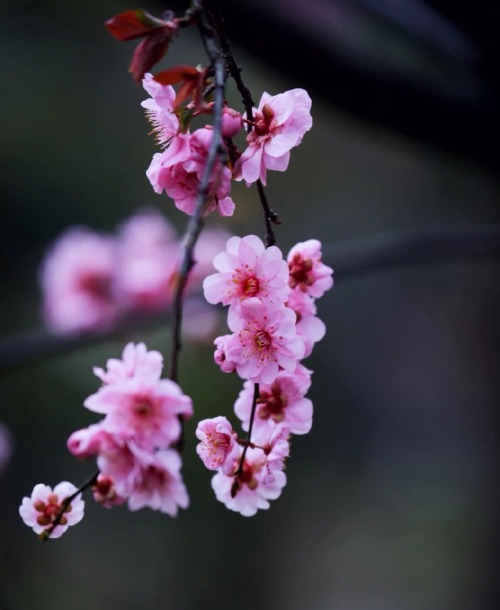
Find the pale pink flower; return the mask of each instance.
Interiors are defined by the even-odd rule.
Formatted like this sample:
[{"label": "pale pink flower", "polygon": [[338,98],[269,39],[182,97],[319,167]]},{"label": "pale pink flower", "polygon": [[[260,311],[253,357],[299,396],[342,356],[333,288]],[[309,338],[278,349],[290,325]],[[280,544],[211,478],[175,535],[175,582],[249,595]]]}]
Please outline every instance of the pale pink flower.
[{"label": "pale pink flower", "polygon": [[153,131],[159,144],[163,146],[167,145],[173,136],[177,134],[179,127],[179,122],[177,116],[173,111],[176,94],[172,86],[168,85],[163,85],[155,81],[152,74],[146,73],[143,79],[143,88],[152,96],[141,103],[141,106],[146,109],[146,114],[153,127]]},{"label": "pale pink flower", "polygon": [[142,378],[133,378],[128,381],[104,386],[96,393],[90,396],[85,400],[84,404],[89,410],[107,415],[101,423],[104,430],[111,433],[133,441],[138,445],[149,450],[166,446],[178,439],[181,429],[178,416],[189,417],[193,414],[192,402],[189,397],[183,394],[179,386],[171,380],[149,380]]},{"label": "pale pink flower", "polygon": [[[209,146],[214,132],[209,128],[198,129],[194,133],[179,134],[173,138],[169,147],[163,153],[156,153],[146,173],[155,191],[160,195],[164,190],[169,197],[173,199],[177,208],[189,215],[194,215],[199,187],[207,159]],[[229,196],[231,185],[231,171],[220,162],[217,162],[211,179],[209,183],[208,193],[204,203],[203,216],[217,209],[222,216],[231,216],[234,211],[234,203]]]},{"label": "pale pink flower", "polygon": [[134,485],[134,482],[139,473],[141,466],[134,450],[134,442],[129,442],[119,435],[108,434],[102,438],[102,440],[97,458],[97,465],[101,474],[107,477],[112,481],[113,492],[117,497],[127,499]]},{"label": "pale pink flower", "polygon": [[161,353],[155,350],[148,351],[146,345],[142,342],[137,344],[129,343],[124,348],[121,360],[114,358],[108,359],[106,364],[107,370],[98,367],[94,367],[93,371],[95,375],[101,379],[104,384],[114,384],[136,378],[148,381],[156,381],[160,379],[163,366],[163,357]]},{"label": "pale pink flower", "polygon": [[128,508],[133,511],[146,507],[168,514],[173,517],[177,515],[179,508],[187,508],[189,504],[189,497],[180,473],[182,462],[177,451],[169,449],[162,450],[152,453],[139,450],[136,446],[132,448],[140,466],[135,475],[132,488],[128,497]]},{"label": "pale pink flower", "polygon": [[[310,380],[302,374],[302,370],[308,371],[300,364],[294,374],[283,371],[279,372],[273,384],[260,384],[254,423],[254,431],[264,427],[273,430],[279,425],[284,427],[294,434],[304,434],[309,432],[312,426],[313,405],[311,401],[304,397],[310,386]],[[255,385],[247,380],[234,406],[235,413],[242,421],[243,430],[248,430]]]},{"label": "pale pink flower", "polygon": [[238,375],[244,379],[248,379],[256,383],[272,383],[281,368],[293,373],[304,353],[304,344],[302,340],[296,333],[296,315],[292,310],[284,306],[278,307],[267,303],[263,303],[257,298],[251,298],[242,302],[237,310],[229,309],[228,324],[234,334],[227,339],[225,346],[226,356],[229,361],[235,362]]},{"label": "pale pink flower", "polygon": [[296,326],[297,334],[304,340],[305,350],[303,358],[307,358],[312,352],[314,344],[323,338],[326,332],[326,327],[323,321],[315,316],[317,309],[313,297],[299,290],[291,290],[289,298],[287,302],[287,306],[294,310],[297,316],[297,324]]},{"label": "pale pink flower", "polygon": [[[219,472],[212,478],[212,487],[218,500],[228,508],[245,516],[253,516],[260,509],[269,509],[269,501],[279,497],[286,482],[286,474],[282,471],[284,455],[271,461],[271,467],[268,463],[268,457],[262,449],[257,447],[247,449],[242,471],[238,476],[230,475]],[[280,455],[284,448],[280,444]]]},{"label": "pale pink flower", "polygon": [[284,304],[289,294],[288,279],[288,265],[284,260],[280,249],[275,246],[266,248],[261,239],[254,235],[249,235],[242,238],[234,236],[229,239],[226,246],[226,251],[218,254],[214,259],[213,264],[218,273],[208,276],[203,283],[205,297],[209,303],[215,304],[220,302],[224,305],[232,305],[253,297],[279,305]]},{"label": "pale pink flower", "polygon": [[266,185],[266,170],[285,171],[288,167],[290,152],[292,148],[300,144],[304,135],[312,127],[311,108],[311,99],[304,89],[294,89],[272,97],[266,92],[262,95],[258,108],[253,111],[255,126],[247,137],[248,146],[236,163],[234,171],[235,180],[245,180],[247,186],[259,179]]},{"label": "pale pink flower", "polygon": [[[34,488],[31,497],[24,497],[19,510],[20,515],[26,525],[32,528],[36,534],[43,534],[49,531],[61,509],[64,501],[78,490],[71,482],[60,482],[54,489],[44,484],[37,484]],[[70,526],[79,523],[84,515],[84,502],[79,493],[71,502],[66,509],[58,524],[50,534],[50,538],[59,538]]]},{"label": "pale pink flower", "polygon": [[329,289],[333,286],[333,269],[322,263],[321,242],[315,239],[310,239],[305,242],[297,243],[290,251],[287,258],[290,273],[289,284],[292,289],[299,290],[315,298],[319,298]]},{"label": "pale pink flower", "polygon": [[238,459],[240,452],[236,441],[237,436],[227,418],[220,416],[210,419],[206,419],[199,422],[196,431],[196,436],[201,442],[196,446],[196,451],[206,467],[210,470],[216,470],[221,469],[225,474],[229,474],[233,471],[234,461]]},{"label": "pale pink flower", "polygon": [[40,271],[40,281],[43,294],[43,311],[46,322],[53,331],[59,334],[73,334],[88,331],[99,331],[109,329],[116,321],[119,311],[113,292],[113,284],[117,266],[116,238],[92,232],[82,226],[65,231],[54,244],[46,256]]},{"label": "pale pink flower", "polygon": [[171,303],[173,292],[178,275],[181,251],[174,229],[161,214],[153,210],[146,209],[130,218],[119,227],[118,267],[116,277],[116,296],[127,309],[144,312],[163,310]]}]

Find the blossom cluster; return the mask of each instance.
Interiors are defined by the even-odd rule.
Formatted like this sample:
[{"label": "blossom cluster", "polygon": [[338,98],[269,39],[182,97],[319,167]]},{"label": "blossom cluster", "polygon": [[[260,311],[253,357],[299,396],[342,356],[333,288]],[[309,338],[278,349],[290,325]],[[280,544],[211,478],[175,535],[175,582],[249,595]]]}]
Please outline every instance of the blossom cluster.
[{"label": "blossom cluster", "polygon": [[[95,367],[93,372],[102,382],[100,389],[85,400],[84,406],[94,412],[104,415],[103,420],[70,434],[67,444],[69,451],[79,459],[96,458],[99,471],[92,485],[94,499],[107,508],[127,503],[130,510],[137,510],[146,507],[175,516],[180,508],[187,508],[189,499],[181,474],[182,460],[175,446],[181,434],[182,422],[193,415],[192,400],[182,392],[177,383],[161,378],[164,357],[156,350],[148,351],[145,345],[129,343],[125,348],[121,359],[108,359],[106,369]],[[41,484],[35,486],[31,497],[24,497],[20,510],[21,518],[38,534],[45,532],[51,538],[59,537],[68,527],[80,521],[83,516],[83,502],[79,495],[61,512],[63,501],[78,490],[70,483],[64,482],[54,488]]]},{"label": "blossom cluster", "polygon": [[[208,185],[208,191],[203,210],[203,216],[217,209],[221,216],[231,216],[236,206],[230,196],[231,180],[244,180],[248,187],[259,179],[266,185],[267,170],[285,171],[289,165],[290,150],[301,142],[304,135],[312,126],[310,96],[302,89],[294,89],[274,96],[264,93],[257,108],[253,108],[253,121],[246,120],[237,110],[226,106],[223,110],[222,121],[222,134],[226,149],[227,163],[218,160]],[[160,153],[155,153],[146,174],[155,192],[160,194],[164,192],[173,200],[176,207],[190,215],[194,214],[197,196],[213,137],[213,126],[205,126],[190,133],[178,116],[182,112],[176,104],[177,97],[173,86],[159,84],[149,72],[143,79],[144,87],[151,97],[142,102],[158,142],[165,149]],[[234,164],[229,161],[236,151],[232,140],[240,131],[244,122],[252,128],[246,137],[246,149],[241,153],[237,150]],[[211,102],[197,103],[192,102],[187,106],[193,115],[212,112],[213,106]]]},{"label": "blossom cluster", "polygon": [[286,477],[283,471],[285,459],[289,454],[289,438],[291,434],[305,434],[311,429],[313,409],[311,401],[305,396],[311,384],[311,372],[300,361],[311,354],[314,344],[324,336],[325,326],[316,315],[315,299],[321,297],[333,284],[332,269],[321,261],[321,243],[313,239],[295,245],[285,259],[277,246],[266,247],[256,235],[228,239],[226,249],[214,258],[216,273],[208,276],[203,283],[205,297],[210,303],[228,305],[228,326],[233,333],[216,338],[214,359],[224,373],[235,372],[246,381],[234,406],[235,413],[250,436],[247,440],[240,439],[225,416],[203,420],[198,425],[196,433],[199,440],[197,451],[207,469],[217,471],[212,480],[212,486],[218,499],[230,509],[249,517],[269,506],[269,500],[277,498],[286,483]]},{"label": "blossom cluster", "polygon": [[[53,332],[63,335],[111,329],[126,316],[166,311],[172,300],[182,253],[182,246],[174,228],[163,215],[151,208],[145,208],[120,224],[115,234],[100,233],[83,226],[68,228],[54,243],[43,261],[40,272],[40,281],[43,297],[43,313],[46,323]],[[207,228],[198,241],[195,253],[196,265],[190,278],[189,291],[200,290],[202,280],[209,271],[209,264],[214,252],[221,248],[229,236],[226,230]],[[196,327],[201,334],[212,332],[216,321],[212,313],[203,308],[203,322],[199,321]]]}]

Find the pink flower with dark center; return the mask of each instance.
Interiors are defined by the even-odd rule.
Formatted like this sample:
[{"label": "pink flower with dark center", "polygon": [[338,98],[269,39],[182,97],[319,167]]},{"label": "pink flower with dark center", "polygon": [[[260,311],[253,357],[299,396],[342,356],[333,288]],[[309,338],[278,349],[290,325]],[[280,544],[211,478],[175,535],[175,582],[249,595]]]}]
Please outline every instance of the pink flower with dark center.
[{"label": "pink flower with dark center", "polygon": [[215,304],[220,302],[224,305],[232,305],[253,297],[279,305],[283,304],[287,299],[289,291],[288,283],[288,267],[279,248],[272,246],[266,249],[263,242],[256,235],[249,235],[243,238],[233,237],[228,240],[225,252],[219,253],[215,258],[213,264],[219,273],[208,276],[203,283],[205,297],[209,303]]},{"label": "pink flower with dark center", "polygon": [[292,289],[299,290],[315,298],[319,298],[329,289],[333,286],[333,270],[321,262],[321,242],[314,239],[296,244],[290,251],[287,258],[289,269],[289,284]]},{"label": "pink flower with dark center", "polygon": [[[254,424],[254,430],[258,430],[263,427],[272,431],[278,426],[282,426],[288,429],[292,434],[304,434],[310,431],[312,424],[313,405],[311,401],[304,397],[310,386],[310,378],[304,376],[300,371],[308,371],[303,366],[299,364],[295,373],[289,373],[281,370],[272,384],[260,384]],[[248,430],[254,391],[253,383],[246,381],[234,407],[235,413],[242,421],[243,430]]]},{"label": "pink flower with dark center", "polygon": [[304,135],[312,127],[311,108],[311,99],[304,89],[294,89],[272,97],[267,93],[263,93],[258,108],[254,110],[254,126],[247,137],[248,146],[236,163],[234,170],[234,179],[239,180],[245,180],[247,186],[260,179],[265,186],[267,169],[278,171],[285,171],[288,167],[290,152],[292,148],[300,144]]},{"label": "pink flower with dark center", "polygon": [[227,339],[225,346],[227,359],[236,364],[236,369],[240,377],[251,380],[256,383],[273,383],[281,367],[291,373],[296,369],[298,361],[304,356],[304,343],[296,334],[296,316],[292,310],[284,306],[278,307],[267,303],[263,303],[257,298],[251,298],[242,302],[237,311],[231,308],[228,317],[228,325],[234,334]]},{"label": "pink flower with dark center", "polygon": [[117,243],[113,237],[92,232],[88,229],[82,227],[67,230],[54,244],[46,256],[40,271],[40,281],[43,294],[43,311],[46,322],[53,331],[59,334],[72,334],[90,331],[99,331],[111,328],[117,320],[119,310],[113,292],[113,284],[117,266]]},{"label": "pink flower with dark center", "polygon": [[166,146],[177,133],[179,128],[179,122],[177,116],[173,111],[176,94],[172,86],[168,85],[162,85],[155,80],[151,73],[145,74],[142,82],[144,89],[152,96],[141,103],[141,106],[146,109],[146,114],[153,127],[153,131],[160,146]]},{"label": "pink flower with dark center", "polygon": [[104,384],[114,384],[135,378],[150,381],[156,381],[160,379],[163,367],[163,357],[161,353],[155,350],[148,351],[145,343],[128,343],[125,347],[122,354],[122,359],[111,358],[106,362],[107,370],[98,367],[94,367],[93,371],[95,375],[101,379]]},{"label": "pink flower with dark center", "polygon": [[[37,484],[34,488],[31,497],[24,497],[19,510],[20,515],[26,525],[32,528],[37,535],[50,531],[56,519],[62,508],[62,502],[78,490],[71,482],[61,482],[53,489],[47,485]],[[70,526],[79,523],[84,515],[84,503],[79,493],[66,508],[56,527],[50,533],[50,538],[59,538]]]},{"label": "pink flower with dark center", "polygon": [[154,453],[146,452],[133,446],[133,450],[140,468],[136,472],[132,488],[128,497],[128,508],[133,511],[146,507],[168,514],[174,518],[177,514],[179,508],[187,508],[189,504],[189,497],[180,473],[182,462],[178,452],[170,449],[161,450]]},{"label": "pink flower with dark center", "polygon": [[[165,191],[169,197],[173,199],[176,207],[189,215],[193,215],[195,210],[199,187],[206,163],[213,131],[208,128],[198,130],[192,134],[179,134],[173,138],[169,147],[162,153],[156,153],[146,173],[155,191],[160,194]],[[222,216],[231,216],[234,211],[234,203],[229,196],[231,185],[231,171],[221,163],[217,161],[209,186],[203,210],[204,216],[217,209]]]},{"label": "pink flower with dark center", "polygon": [[175,382],[168,380],[151,381],[140,378],[136,378],[126,382],[104,386],[96,393],[86,399],[84,405],[90,410],[107,415],[101,424],[104,430],[111,433],[133,441],[138,445],[149,450],[166,446],[177,440],[181,431],[178,415],[188,419],[193,412],[191,399],[182,393],[181,389]]},{"label": "pink flower with dark center", "polygon": [[237,435],[233,430],[231,425],[225,417],[220,416],[210,419],[206,419],[199,422],[196,431],[197,438],[201,441],[197,446],[196,451],[206,467],[210,470],[216,470],[221,469],[226,474],[231,473],[234,469],[234,464],[240,455],[240,451],[236,441]]}]

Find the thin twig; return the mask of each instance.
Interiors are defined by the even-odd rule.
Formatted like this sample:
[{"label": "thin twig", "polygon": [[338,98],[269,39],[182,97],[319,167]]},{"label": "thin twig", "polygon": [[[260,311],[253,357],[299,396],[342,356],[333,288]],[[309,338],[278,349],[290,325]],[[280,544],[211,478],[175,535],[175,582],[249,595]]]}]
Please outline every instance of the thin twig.
[{"label": "thin twig", "polygon": [[246,441],[244,445],[238,468],[234,476],[237,477],[242,473],[245,459],[246,453],[248,449],[251,444],[251,437],[257,405],[257,401],[259,397],[259,384],[255,382],[250,418],[249,423],[249,427]]}]

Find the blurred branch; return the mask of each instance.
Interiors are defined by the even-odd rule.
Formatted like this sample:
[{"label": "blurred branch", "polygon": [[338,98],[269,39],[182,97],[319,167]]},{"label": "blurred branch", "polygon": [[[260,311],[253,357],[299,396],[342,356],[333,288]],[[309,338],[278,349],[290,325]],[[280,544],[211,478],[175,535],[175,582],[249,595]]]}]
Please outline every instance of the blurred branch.
[{"label": "blurred branch", "polygon": [[[355,239],[350,239],[323,245],[323,261],[334,267],[336,284],[344,280],[405,265],[416,265],[476,258],[500,258],[500,225],[475,225],[465,226],[438,227],[381,234]],[[111,332],[107,333],[88,333],[83,336],[73,337],[60,337],[50,334],[47,330],[39,329],[10,337],[0,341],[0,374],[16,367],[31,364],[49,357],[59,356],[112,337],[122,336],[124,332],[146,328],[169,320],[169,316],[163,315],[129,318]]]}]

